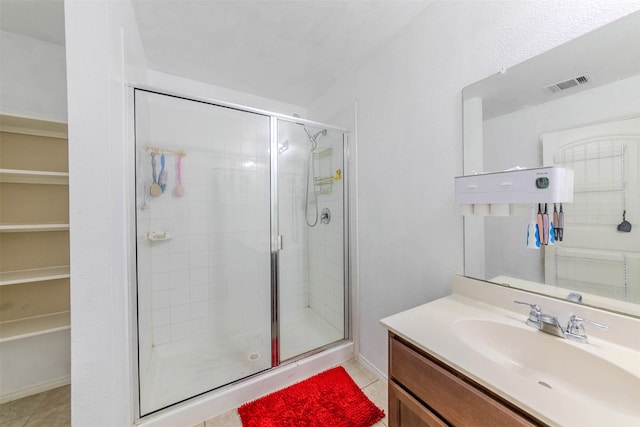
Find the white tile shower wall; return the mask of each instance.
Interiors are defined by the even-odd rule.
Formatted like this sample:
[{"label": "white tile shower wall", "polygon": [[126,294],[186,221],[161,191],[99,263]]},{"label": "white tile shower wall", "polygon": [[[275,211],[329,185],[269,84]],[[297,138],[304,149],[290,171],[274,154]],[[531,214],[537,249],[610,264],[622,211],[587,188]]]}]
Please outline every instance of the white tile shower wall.
[{"label": "white tile shower wall", "polygon": [[[331,220],[329,224],[320,223],[310,231],[310,307],[319,314],[338,330],[344,331],[344,226],[343,192],[344,179],[333,181],[330,194],[319,194],[318,199],[318,209],[320,213],[325,207],[331,211]],[[343,169],[343,155],[342,144],[333,147],[330,160],[326,158],[320,159],[319,163],[325,162],[317,168],[318,174],[322,176],[335,173],[337,168]]]},{"label": "white tile shower wall", "polygon": [[[147,210],[138,209],[139,261],[140,312],[146,330],[141,330],[141,346],[160,345],[205,335],[228,337],[264,329],[270,318],[269,309],[269,243],[269,175],[268,142],[255,132],[236,130],[217,130],[206,139],[206,149],[190,146],[188,136],[183,137],[181,146],[167,142],[162,147],[186,149],[188,155],[182,159],[182,176],[185,193],[182,198],[174,194],[177,156],[166,155],[166,168],[169,174],[166,192],[159,197],[146,196]],[[139,164],[138,177],[143,181],[142,190],[148,192],[151,181],[151,162],[149,153],[138,151],[143,160]],[[156,124],[150,132],[150,141],[160,141],[170,139],[165,133],[177,132],[168,127]],[[144,237],[148,231],[166,231],[172,235],[171,240],[152,242]],[[146,277],[140,267],[146,257],[150,262],[150,274]],[[201,124],[200,132],[212,130]],[[263,143],[263,149],[256,150],[256,143]],[[155,121],[161,122],[159,109]],[[198,120],[189,123],[198,128]],[[159,155],[156,159],[158,171],[160,167]]]},{"label": "white tile shower wall", "polygon": [[265,193],[257,190],[256,181],[268,182],[268,176],[263,172],[214,167],[223,155],[191,151],[188,158],[183,159],[183,183],[187,192],[183,198],[164,195],[150,202],[156,206],[152,208],[151,230],[169,230],[173,235],[172,241],[152,243],[151,247],[154,326],[154,344],[159,345],[213,332],[219,336],[233,335],[259,328],[269,316],[264,305],[259,303],[269,291],[268,281],[269,275],[268,267],[269,227]]},{"label": "white tile shower wall", "polygon": [[[280,253],[280,274],[279,278],[280,306],[281,314],[285,315],[294,313],[309,306],[309,247],[308,228],[305,222],[305,191],[306,165],[308,153],[306,144],[299,146],[292,141],[307,141],[302,129],[295,129],[296,133],[286,134],[290,139],[289,149],[279,155],[278,172],[278,200],[280,233],[283,237],[284,248]],[[289,127],[285,127],[282,132],[290,131]]]}]

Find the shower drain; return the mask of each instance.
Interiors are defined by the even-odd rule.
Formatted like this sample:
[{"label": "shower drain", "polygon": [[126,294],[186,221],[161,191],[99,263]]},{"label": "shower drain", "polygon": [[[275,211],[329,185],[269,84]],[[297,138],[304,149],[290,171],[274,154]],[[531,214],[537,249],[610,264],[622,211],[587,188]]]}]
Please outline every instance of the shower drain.
[{"label": "shower drain", "polygon": [[249,355],[248,358],[249,361],[258,361],[256,360],[260,359],[260,354],[258,353],[253,353]]}]

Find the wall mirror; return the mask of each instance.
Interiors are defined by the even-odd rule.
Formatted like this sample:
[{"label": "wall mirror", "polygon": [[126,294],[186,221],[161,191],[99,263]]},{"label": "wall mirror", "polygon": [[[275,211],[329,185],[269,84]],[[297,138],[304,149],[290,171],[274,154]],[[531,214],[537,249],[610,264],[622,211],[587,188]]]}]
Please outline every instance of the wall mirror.
[{"label": "wall mirror", "polygon": [[[465,216],[465,276],[563,298],[574,292],[582,295],[582,303],[640,317],[640,123],[640,12],[635,12],[540,55],[465,88],[463,92],[464,136],[464,173],[497,172],[517,166],[529,168],[562,164],[575,171],[574,202],[562,205],[565,218],[562,242],[534,249],[526,248],[526,232],[532,209],[537,210],[537,205],[511,205],[511,215],[504,217],[482,216]],[[547,206],[552,218],[553,203]]]}]

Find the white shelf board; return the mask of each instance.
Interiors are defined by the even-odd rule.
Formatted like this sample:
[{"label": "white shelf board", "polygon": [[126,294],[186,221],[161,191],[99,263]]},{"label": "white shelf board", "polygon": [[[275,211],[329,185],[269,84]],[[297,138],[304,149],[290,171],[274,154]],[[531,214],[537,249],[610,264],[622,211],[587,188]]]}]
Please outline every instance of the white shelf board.
[{"label": "white shelf board", "polygon": [[68,185],[69,180],[69,176],[68,172],[35,171],[31,170],[5,169],[0,169],[0,182],[7,183],[43,184],[60,185]]},{"label": "white shelf board", "polygon": [[0,272],[0,286],[43,281],[70,278],[70,266],[54,266],[56,267],[39,268],[35,269],[17,270],[4,272]]},{"label": "white shelf board", "polygon": [[66,122],[61,122],[39,119],[38,118],[0,114],[0,131],[14,133],[68,139],[68,127]]},{"label": "white shelf board", "polygon": [[70,312],[66,311],[47,315],[33,317],[17,320],[0,322],[0,342],[4,342],[14,340],[26,338],[33,336],[40,335],[70,328]]},{"label": "white shelf board", "polygon": [[11,225],[0,225],[0,232],[8,233],[9,232],[31,232],[54,231],[62,231],[69,230],[69,224],[15,224]]}]

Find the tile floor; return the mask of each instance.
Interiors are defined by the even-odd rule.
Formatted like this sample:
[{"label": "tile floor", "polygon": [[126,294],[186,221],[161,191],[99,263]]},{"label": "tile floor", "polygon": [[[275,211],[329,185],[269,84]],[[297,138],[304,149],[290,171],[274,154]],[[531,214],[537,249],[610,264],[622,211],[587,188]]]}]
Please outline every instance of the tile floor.
[{"label": "tile floor", "polygon": [[[387,427],[387,419],[386,414],[388,413],[387,402],[387,381],[372,373],[358,362],[354,360],[350,360],[342,364],[342,365],[358,386],[362,389],[365,394],[375,405],[384,410],[385,414],[384,418],[372,427]],[[192,427],[242,427],[241,421],[236,409],[233,409],[214,418],[205,421]]]},{"label": "tile floor", "polygon": [[68,385],[9,402],[0,405],[0,426],[5,427],[67,427],[71,425],[70,396],[70,385]]},{"label": "tile floor", "polygon": [[[70,427],[70,386],[66,385],[52,390],[9,402],[0,405],[0,427]],[[387,414],[387,382],[372,373],[355,360],[351,360],[342,364],[354,381],[363,391],[367,397]],[[202,422],[194,427],[242,427],[236,408],[214,418]],[[387,427],[387,416],[372,427]]]}]

